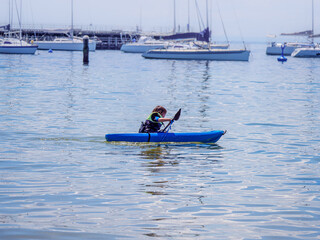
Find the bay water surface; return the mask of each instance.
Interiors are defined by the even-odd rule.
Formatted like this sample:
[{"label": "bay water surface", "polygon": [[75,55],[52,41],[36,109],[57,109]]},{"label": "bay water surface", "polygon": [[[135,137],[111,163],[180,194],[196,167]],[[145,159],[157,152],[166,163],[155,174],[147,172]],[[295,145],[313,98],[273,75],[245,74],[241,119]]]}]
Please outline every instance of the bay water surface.
[{"label": "bay water surface", "polygon": [[[275,239],[288,240],[320,239],[320,60],[288,58],[288,62],[280,64],[275,57],[265,55],[265,44],[251,44],[252,55],[249,62],[237,62],[150,60],[142,58],[140,54],[126,54],[119,51],[98,51],[91,53],[89,66],[82,65],[82,52],[54,52],[38,51],[36,55],[0,55],[0,239],[251,239]],[[228,130],[216,144],[117,144],[107,143],[104,137],[106,133],[137,132],[141,123],[156,105],[162,105],[168,109],[167,117],[172,117],[178,109],[182,108],[181,118],[173,124],[172,132],[197,132],[213,130]]]}]

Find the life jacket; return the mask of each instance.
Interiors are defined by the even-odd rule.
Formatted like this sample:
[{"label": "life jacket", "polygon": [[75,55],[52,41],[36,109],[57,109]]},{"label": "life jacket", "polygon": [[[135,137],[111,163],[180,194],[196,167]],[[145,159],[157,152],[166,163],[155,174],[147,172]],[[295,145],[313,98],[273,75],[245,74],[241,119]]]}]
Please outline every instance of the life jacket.
[{"label": "life jacket", "polygon": [[140,133],[144,133],[157,132],[159,131],[162,125],[165,125],[161,122],[159,122],[152,120],[152,115],[156,114],[159,118],[163,118],[161,114],[157,112],[154,112],[150,114],[146,120],[144,124],[143,121],[139,130]]}]

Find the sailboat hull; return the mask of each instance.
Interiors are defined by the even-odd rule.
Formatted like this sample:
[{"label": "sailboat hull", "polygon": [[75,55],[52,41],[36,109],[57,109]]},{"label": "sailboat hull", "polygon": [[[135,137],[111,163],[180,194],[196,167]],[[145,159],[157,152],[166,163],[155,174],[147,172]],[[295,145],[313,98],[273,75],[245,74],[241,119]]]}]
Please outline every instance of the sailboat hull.
[{"label": "sailboat hull", "polygon": [[212,50],[204,49],[200,50],[196,49],[186,50],[172,50],[162,49],[164,50],[158,49],[160,50],[152,50],[142,54],[143,57],[153,59],[165,59],[188,60],[205,60],[228,61],[248,61],[249,59],[250,51],[246,50],[233,50],[225,49],[227,50],[217,49],[210,49]]},{"label": "sailboat hull", "polygon": [[296,49],[292,54],[292,57],[307,58],[320,58],[320,48],[300,48]]},{"label": "sailboat hull", "polygon": [[37,46],[35,45],[31,46],[0,46],[0,54],[34,54],[36,52],[37,48]]}]

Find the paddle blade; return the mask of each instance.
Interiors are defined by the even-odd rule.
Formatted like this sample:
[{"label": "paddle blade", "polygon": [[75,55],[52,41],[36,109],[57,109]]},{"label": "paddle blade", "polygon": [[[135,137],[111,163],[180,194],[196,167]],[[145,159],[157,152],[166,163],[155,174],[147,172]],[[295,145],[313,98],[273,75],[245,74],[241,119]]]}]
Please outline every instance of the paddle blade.
[{"label": "paddle blade", "polygon": [[173,119],[171,119],[175,121],[178,120],[180,117],[181,111],[181,107],[175,115]]}]

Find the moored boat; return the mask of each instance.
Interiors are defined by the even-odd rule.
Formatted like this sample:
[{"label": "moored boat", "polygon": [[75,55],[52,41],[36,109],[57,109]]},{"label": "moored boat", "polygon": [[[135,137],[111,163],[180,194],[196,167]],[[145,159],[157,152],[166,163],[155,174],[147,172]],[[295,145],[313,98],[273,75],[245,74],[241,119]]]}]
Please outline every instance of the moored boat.
[{"label": "moored boat", "polygon": [[267,47],[266,52],[267,55],[281,55],[282,53],[282,48],[280,47],[284,46],[284,50],[283,55],[290,55],[298,48],[310,48],[314,47],[314,44],[310,43],[296,43],[292,42],[288,43],[281,44],[283,43],[277,43],[273,42],[270,46]]},{"label": "moored boat", "polygon": [[110,134],[106,134],[105,137],[108,142],[153,142],[157,143],[164,142],[189,143],[216,143],[227,131],[218,130],[213,131],[205,132],[180,133],[163,132],[153,133],[130,133]]},{"label": "moored boat", "polygon": [[[1,26],[0,28],[3,28],[5,30],[4,34],[5,38],[0,38],[0,54],[34,54],[36,51],[38,47],[37,45],[27,43],[27,42],[22,39],[21,18],[21,11],[22,13],[21,5],[21,1],[20,3],[20,17],[19,14],[19,10],[16,2],[16,10],[18,15],[19,25],[19,32],[17,32],[11,31],[11,23],[12,19],[10,19],[9,24],[4,26]],[[11,14],[10,13],[13,9],[13,2],[9,1],[9,15]]]},{"label": "moored boat", "polygon": [[293,57],[304,58],[320,58],[320,48],[318,45],[317,47],[311,48],[299,48],[294,51],[291,56]]},{"label": "moored boat", "polygon": [[153,59],[165,59],[188,60],[206,60],[227,61],[248,61],[249,59],[250,51],[245,49],[238,49],[240,50],[234,49],[154,49],[156,50],[151,50],[142,54],[143,57]]},{"label": "moored boat", "polygon": [[204,60],[227,61],[249,61],[250,51],[245,48],[241,49],[229,49],[229,44],[212,47],[210,38],[211,34],[209,27],[208,4],[208,0],[206,1],[207,19],[207,27],[203,31],[204,41],[207,43],[204,45],[193,44],[189,49],[184,47],[179,49],[173,46],[163,49],[158,49],[150,50],[142,54],[143,58],[154,59],[162,59],[185,60]]},{"label": "moored boat", "polygon": [[[82,39],[78,37],[70,37],[66,38],[57,38],[52,41],[35,41],[35,44],[37,44],[39,50],[50,50],[71,51],[82,51],[83,49],[83,39]],[[89,51],[95,51],[96,49],[96,41],[94,40],[89,40]]]},{"label": "moored boat", "polygon": [[26,42],[25,41],[14,38],[3,38],[5,39],[0,39],[0,54],[34,54],[36,51],[38,47],[37,45],[29,44]]},{"label": "moored boat", "polygon": [[150,50],[154,49],[163,48],[167,45],[168,45],[168,42],[152,39],[151,37],[147,37],[143,36],[137,41],[139,42],[135,42],[124,44],[122,45],[120,50],[127,53],[143,53]]}]

